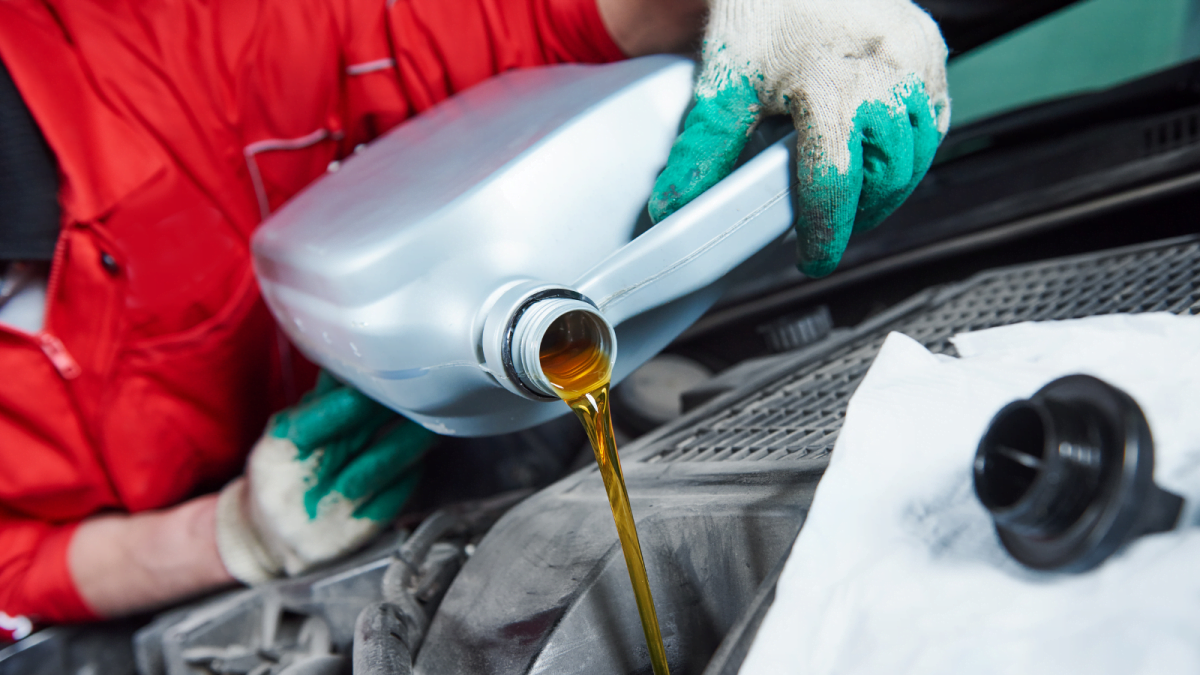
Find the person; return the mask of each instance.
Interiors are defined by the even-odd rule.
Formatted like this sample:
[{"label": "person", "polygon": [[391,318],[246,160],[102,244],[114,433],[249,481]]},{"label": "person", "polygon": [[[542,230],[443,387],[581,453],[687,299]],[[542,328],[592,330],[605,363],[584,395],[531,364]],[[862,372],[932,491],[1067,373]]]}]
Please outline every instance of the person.
[{"label": "person", "polygon": [[694,105],[649,201],[652,217],[661,220],[728,173],[752,129],[765,115],[790,114],[798,128],[798,265],[812,277],[832,272],[851,233],[874,227],[904,200],[924,174],[949,123],[944,43],[932,19],[908,0],[220,0],[209,2],[8,0],[0,4],[0,263],[0,524],[0,627],[19,637],[32,622],[70,622],[142,612],[232,583],[301,572],[359,547],[399,511],[416,480],[418,460],[432,435],[326,376],[300,401],[317,376],[276,329],[257,291],[247,241],[265,217],[355,148],[451,95],[502,71],[562,62],[599,63],[658,52],[688,52],[704,37]]}]

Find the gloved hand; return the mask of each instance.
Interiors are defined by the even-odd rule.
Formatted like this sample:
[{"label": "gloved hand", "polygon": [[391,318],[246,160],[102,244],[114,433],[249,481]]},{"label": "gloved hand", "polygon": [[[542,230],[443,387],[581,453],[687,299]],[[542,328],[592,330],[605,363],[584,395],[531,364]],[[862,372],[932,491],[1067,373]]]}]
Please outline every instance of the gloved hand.
[{"label": "gloved hand", "polygon": [[872,229],[903,202],[925,174],[949,125],[950,111],[945,72],[947,50],[934,20],[908,0],[710,0],[711,10],[703,51],[703,67],[695,89],[695,104],[655,186],[649,209],[656,223],[684,205],[728,174],[754,127],[766,115],[790,113],[798,131],[798,266],[808,277],[826,276],[837,266],[851,233]]},{"label": "gloved hand", "polygon": [[262,582],[284,573],[290,576],[354,550],[372,538],[396,516],[418,482],[420,458],[436,436],[322,372],[316,388],[296,407],[277,413],[268,424],[267,431],[251,451],[244,477],[232,481],[221,493],[217,507],[217,545],[223,562],[232,576],[247,584]]}]

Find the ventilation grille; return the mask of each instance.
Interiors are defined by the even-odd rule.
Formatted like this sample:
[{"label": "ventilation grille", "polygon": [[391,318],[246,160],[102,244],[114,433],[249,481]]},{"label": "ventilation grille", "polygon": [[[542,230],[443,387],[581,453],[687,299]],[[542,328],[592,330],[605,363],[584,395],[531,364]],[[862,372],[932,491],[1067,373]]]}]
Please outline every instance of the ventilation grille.
[{"label": "ventilation grille", "polygon": [[949,338],[958,333],[1026,321],[1065,319],[1102,314],[1165,311],[1181,314],[1200,314],[1200,238],[1181,243],[1153,245],[1051,261],[982,273],[939,296],[943,299],[934,306],[922,308],[848,344],[823,359],[801,365],[798,370],[684,430],[666,437],[666,446],[643,457],[648,462],[787,460],[820,456],[832,450],[844,418],[847,403],[869,367],[889,331],[901,331],[926,345],[933,352],[954,354]]},{"label": "ventilation grille", "polygon": [[1197,144],[1200,140],[1200,110],[1193,110],[1164,119],[1148,125],[1143,131],[1143,153],[1147,157],[1172,151]]}]

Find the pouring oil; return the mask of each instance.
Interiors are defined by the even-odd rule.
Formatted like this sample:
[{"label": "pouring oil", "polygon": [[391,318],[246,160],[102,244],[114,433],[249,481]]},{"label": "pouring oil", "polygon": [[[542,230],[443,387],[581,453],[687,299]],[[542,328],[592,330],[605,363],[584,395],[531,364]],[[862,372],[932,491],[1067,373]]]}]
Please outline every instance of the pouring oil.
[{"label": "pouring oil", "polygon": [[593,449],[606,490],[626,562],[649,652],[654,675],[669,675],[667,660],[615,442],[609,405],[609,389],[612,367],[611,356],[602,350],[597,336],[600,328],[596,319],[586,312],[569,312],[553,322],[541,342],[540,353],[541,369],[558,394],[571,408],[583,424]]}]

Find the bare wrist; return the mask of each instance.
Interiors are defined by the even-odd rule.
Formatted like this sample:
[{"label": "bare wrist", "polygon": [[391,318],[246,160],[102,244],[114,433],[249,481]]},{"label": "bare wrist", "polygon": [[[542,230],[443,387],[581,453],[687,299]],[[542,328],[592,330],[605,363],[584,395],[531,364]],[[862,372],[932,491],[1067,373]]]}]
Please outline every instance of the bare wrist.
[{"label": "bare wrist", "polygon": [[76,531],[68,551],[69,566],[79,593],[97,615],[110,618],[158,608],[233,583],[217,553],[215,535],[215,517],[216,495],[207,495],[166,510],[129,515],[119,514],[95,516],[84,521]]},{"label": "bare wrist", "polygon": [[658,0],[651,2],[640,0],[597,0],[597,7],[603,21],[615,43],[627,56],[634,57],[658,53],[693,53],[698,51],[704,24],[707,14],[707,2],[703,0]]}]

